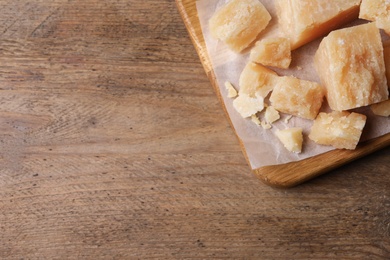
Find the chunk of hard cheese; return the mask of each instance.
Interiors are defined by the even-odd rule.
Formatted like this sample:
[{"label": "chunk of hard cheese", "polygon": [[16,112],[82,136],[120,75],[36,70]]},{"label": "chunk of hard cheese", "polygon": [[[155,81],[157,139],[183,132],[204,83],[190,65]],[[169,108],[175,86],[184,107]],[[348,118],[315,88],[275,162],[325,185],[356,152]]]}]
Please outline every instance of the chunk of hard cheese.
[{"label": "chunk of hard cheese", "polygon": [[303,136],[302,132],[302,128],[288,128],[290,129],[278,130],[275,133],[278,138],[282,143],[286,149],[292,152],[299,153],[302,151]]},{"label": "chunk of hard cheese", "polygon": [[259,0],[232,0],[226,4],[213,15],[209,22],[209,26],[212,36],[224,42],[235,52],[239,52],[246,48],[255,40],[259,33],[265,29],[271,19],[271,17],[269,13]]},{"label": "chunk of hard cheese", "polygon": [[322,86],[315,82],[307,81],[299,79],[294,77],[285,76],[281,77],[277,80],[270,98],[273,107],[278,111],[297,116],[303,118],[310,119],[314,119],[317,115],[322,105],[324,94],[324,90]]},{"label": "chunk of hard cheese", "polygon": [[390,116],[390,99],[376,104],[371,105],[371,109],[374,114],[377,115],[386,117]]},{"label": "chunk of hard cheese", "polygon": [[262,64],[268,66],[278,67],[279,68],[286,69],[290,66],[291,60],[291,52],[290,43],[289,39],[281,37],[275,38],[268,38],[261,40],[256,43],[255,47],[253,47],[250,53],[250,59],[254,62]]},{"label": "chunk of hard cheese", "polygon": [[280,119],[280,115],[278,111],[272,106],[268,106],[266,109],[264,117],[265,117],[266,122],[270,123],[274,123],[276,121]]},{"label": "chunk of hard cheese", "polygon": [[385,73],[385,68],[381,38],[379,30],[374,23],[369,23],[331,32],[328,36],[323,39],[315,55],[315,67],[320,77],[322,83],[326,88],[326,96],[330,107],[334,110],[341,111],[368,105],[386,100],[388,99],[388,88]]},{"label": "chunk of hard cheese", "polygon": [[378,28],[384,29],[385,32],[390,35],[390,1],[388,0],[362,0],[360,9],[359,18],[360,18],[375,22]]},{"label": "chunk of hard cheese", "polygon": [[364,126],[366,122],[366,116],[361,114],[355,113],[334,111],[330,113],[320,113],[315,120],[308,138],[319,144],[326,145],[330,145],[336,148],[341,149],[355,149],[360,139]]},{"label": "chunk of hard cheese", "polygon": [[258,112],[261,112],[264,108],[264,100],[261,96],[255,97],[253,98],[246,94],[239,94],[239,95],[233,102],[233,106],[240,115],[244,118],[250,117]]},{"label": "chunk of hard cheese", "polygon": [[359,10],[360,0],[334,0],[330,1],[324,0],[275,0],[275,7],[276,5],[280,25],[286,37],[291,39],[291,48],[295,49],[319,37],[324,35],[346,23],[358,18]]},{"label": "chunk of hard cheese", "polygon": [[253,63],[254,62],[249,62],[245,67],[240,76],[239,81],[240,93],[246,94],[252,97],[256,97],[256,95],[263,96],[261,97],[265,98],[273,88],[275,80],[278,78],[278,75],[273,71],[261,65]]}]

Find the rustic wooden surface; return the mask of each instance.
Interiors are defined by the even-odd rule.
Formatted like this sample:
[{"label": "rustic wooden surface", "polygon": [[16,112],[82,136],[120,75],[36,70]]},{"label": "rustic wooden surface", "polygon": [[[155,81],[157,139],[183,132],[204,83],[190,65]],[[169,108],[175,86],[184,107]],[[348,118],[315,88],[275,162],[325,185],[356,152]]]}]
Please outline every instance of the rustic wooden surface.
[{"label": "rustic wooden surface", "polygon": [[205,258],[254,259],[389,259],[390,252],[390,148],[382,150],[292,189],[284,190],[275,189],[263,184],[250,172],[235,136],[205,73],[173,0],[70,1],[66,0],[0,1],[2,12],[0,19],[0,259],[170,259]]}]

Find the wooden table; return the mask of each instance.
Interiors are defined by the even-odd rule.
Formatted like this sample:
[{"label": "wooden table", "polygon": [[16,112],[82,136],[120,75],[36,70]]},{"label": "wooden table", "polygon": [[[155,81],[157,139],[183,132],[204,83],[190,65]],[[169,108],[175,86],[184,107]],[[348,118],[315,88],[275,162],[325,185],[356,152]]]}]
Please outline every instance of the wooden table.
[{"label": "wooden table", "polygon": [[236,137],[206,76],[173,0],[147,0],[20,1],[0,0],[2,11],[0,22],[0,259],[175,259],[198,258],[257,259],[390,259],[390,148],[384,149],[292,189],[284,190],[272,188],[259,181],[251,172],[245,160]]}]

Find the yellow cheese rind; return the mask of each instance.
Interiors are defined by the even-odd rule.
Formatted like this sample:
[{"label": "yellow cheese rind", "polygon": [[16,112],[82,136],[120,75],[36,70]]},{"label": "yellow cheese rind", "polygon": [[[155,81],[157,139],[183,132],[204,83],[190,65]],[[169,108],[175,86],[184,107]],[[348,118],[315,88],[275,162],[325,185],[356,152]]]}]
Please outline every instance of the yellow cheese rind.
[{"label": "yellow cheese rind", "polygon": [[290,66],[291,60],[291,52],[290,43],[289,39],[281,37],[275,38],[268,38],[258,41],[252,49],[250,53],[250,60],[254,62],[262,64],[266,66],[270,66],[279,68],[286,69]]},{"label": "yellow cheese rind", "polygon": [[360,9],[359,18],[364,19],[375,22],[378,28],[379,28],[383,29],[386,33],[390,35],[390,1],[386,0],[362,0]]},{"label": "yellow cheese rind", "polygon": [[301,153],[302,149],[303,139],[302,128],[288,128],[290,129],[278,130],[274,133],[282,143],[286,149],[292,152],[299,153]]},{"label": "yellow cheese rind", "polygon": [[211,35],[227,44],[233,51],[240,52],[246,48],[255,40],[259,33],[265,29],[271,19],[271,16],[265,7],[257,0],[232,0],[226,4],[216,12],[214,14],[209,21],[209,27]]},{"label": "yellow cheese rind", "polygon": [[379,30],[373,23],[369,23],[338,30],[332,32],[322,40],[314,58],[315,67],[318,73],[322,83],[326,88],[326,95],[328,103],[332,110],[342,111],[377,103],[388,99],[388,88],[385,73],[385,66],[383,54],[383,48],[380,35]]},{"label": "yellow cheese rind", "polygon": [[346,111],[342,112],[334,111],[330,113],[320,113],[314,121],[309,137],[310,139],[319,144],[325,145],[329,145],[339,149],[348,149],[352,150],[355,149],[359,141],[364,127],[366,122],[366,116],[361,114],[355,113],[351,113]]},{"label": "yellow cheese rind", "polygon": [[272,91],[274,85],[274,81],[278,78],[278,75],[273,71],[261,65],[251,62],[249,62],[245,67],[240,76],[239,81],[239,88],[240,86],[239,92],[248,95],[252,97],[261,96],[264,98]]},{"label": "yellow cheese rind", "polygon": [[389,117],[390,115],[390,100],[388,100],[375,104],[371,105],[371,109],[374,114],[380,116]]},{"label": "yellow cheese rind", "polygon": [[331,31],[338,28],[343,25],[358,18],[359,12],[360,0],[334,0],[330,1],[322,0],[275,0],[275,4],[277,11],[280,26],[286,37],[291,39],[291,49],[293,50],[321,36],[325,35]]},{"label": "yellow cheese rind", "polygon": [[294,77],[285,76],[281,77],[277,80],[270,98],[273,107],[278,111],[297,116],[302,118],[311,119],[315,119],[322,105],[324,94],[324,89],[318,83],[299,79]]}]

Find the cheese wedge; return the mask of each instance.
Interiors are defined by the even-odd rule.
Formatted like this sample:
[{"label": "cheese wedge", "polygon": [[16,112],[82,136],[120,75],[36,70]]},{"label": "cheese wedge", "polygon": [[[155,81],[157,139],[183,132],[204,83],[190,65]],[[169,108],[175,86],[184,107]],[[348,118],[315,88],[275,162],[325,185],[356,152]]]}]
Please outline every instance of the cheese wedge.
[{"label": "cheese wedge", "polygon": [[364,127],[366,122],[366,116],[361,114],[355,113],[350,113],[346,111],[342,112],[334,111],[330,113],[320,113],[315,120],[311,129],[309,136],[310,139],[319,144],[325,145],[329,145],[339,149],[348,149],[352,150],[355,149],[359,141]]},{"label": "cheese wedge", "polygon": [[240,52],[246,48],[255,40],[259,33],[265,29],[271,19],[271,16],[265,7],[261,4],[259,0],[232,0],[226,4],[213,15],[209,21],[209,27],[211,35],[225,43],[235,52]]},{"label": "cheese wedge", "polygon": [[274,83],[278,76],[275,72],[261,65],[253,63],[254,62],[249,62],[245,67],[240,76],[239,81],[239,93],[246,94],[252,97],[261,96],[264,98],[271,92],[274,86]]},{"label": "cheese wedge", "polygon": [[340,111],[347,110],[380,102],[388,99],[388,88],[385,73],[385,66],[383,54],[383,48],[379,31],[373,22],[331,32],[328,36],[323,39],[314,57],[315,67],[318,73],[322,83],[326,88],[326,96],[330,107],[334,110]]},{"label": "cheese wedge", "polygon": [[288,68],[291,62],[291,52],[290,43],[289,39],[281,37],[275,38],[268,38],[261,40],[256,43],[255,47],[253,47],[250,53],[250,60],[254,62],[262,64],[266,66],[270,66],[284,69]]},{"label": "cheese wedge", "polygon": [[278,130],[274,133],[282,143],[286,149],[292,152],[299,153],[301,153],[303,140],[302,128],[288,128],[290,129]]},{"label": "cheese wedge", "polygon": [[362,0],[361,6],[360,9],[359,18],[360,18],[375,22],[378,28],[384,29],[385,32],[390,35],[390,1],[386,0]]},{"label": "cheese wedge", "polygon": [[324,90],[322,86],[315,82],[307,81],[299,79],[294,77],[285,76],[279,78],[276,82],[274,89],[270,97],[271,102],[273,107],[278,111],[297,116],[302,118],[311,119],[315,119],[322,105],[324,94]]},{"label": "cheese wedge", "polygon": [[358,18],[359,10],[360,0],[334,0],[330,1],[324,0],[275,0],[275,4],[277,11],[280,26],[286,37],[291,39],[291,49],[293,50],[315,39],[328,33],[333,30],[338,28],[342,25],[354,20],[354,19]]}]

